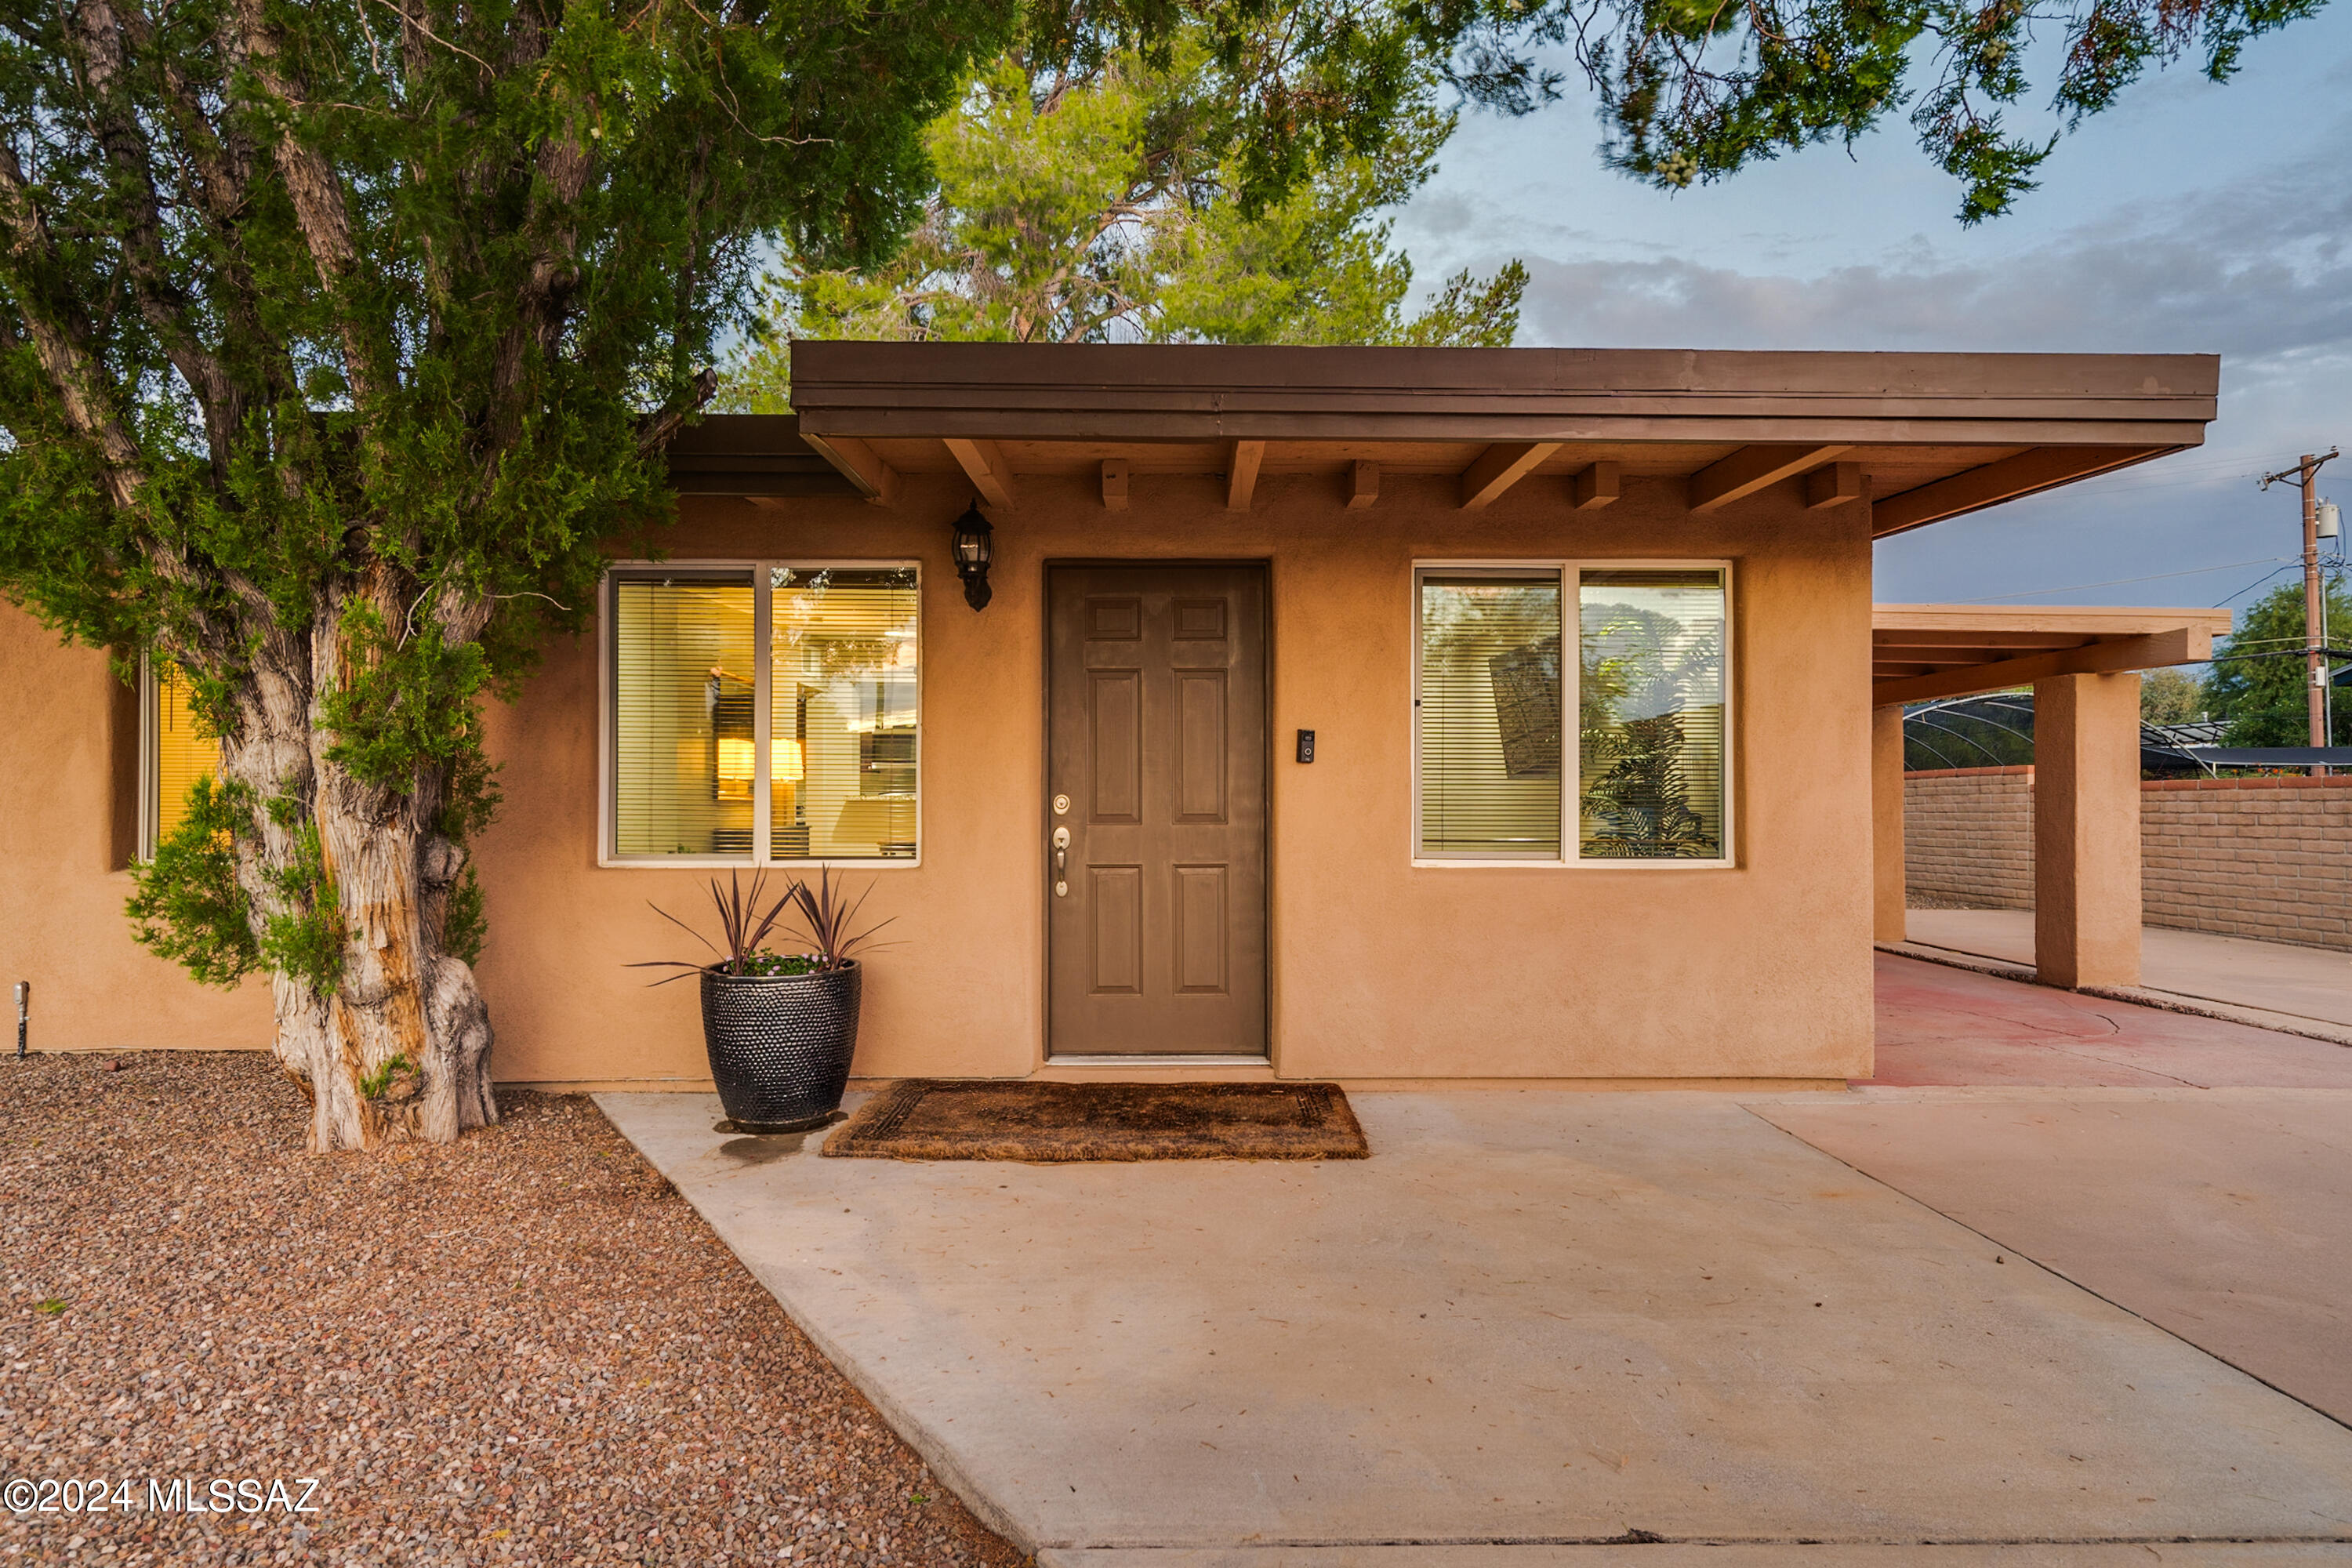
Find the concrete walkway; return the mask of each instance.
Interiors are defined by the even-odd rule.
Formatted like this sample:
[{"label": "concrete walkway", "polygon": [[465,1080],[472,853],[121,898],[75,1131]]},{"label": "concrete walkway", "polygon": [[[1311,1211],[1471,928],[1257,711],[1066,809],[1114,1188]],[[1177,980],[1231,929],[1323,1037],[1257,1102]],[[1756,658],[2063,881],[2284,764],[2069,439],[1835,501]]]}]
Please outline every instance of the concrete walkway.
[{"label": "concrete walkway", "polygon": [[[1497,1092],[1353,1096],[1375,1157],[1318,1165],[1204,1163],[1068,1166],[826,1161],[795,1140],[726,1138],[710,1096],[603,1095],[599,1102],[895,1426],[982,1517],[1055,1568],[1586,1563],[2066,1563],[2338,1562],[2352,1554],[2352,1432],[2312,1406],[2333,1400],[2294,1361],[2337,1356],[2348,1274],[2342,1205],[2352,1154],[2315,1105],[2352,1117],[2352,1095],[2260,1090],[1878,1089],[1782,1099]],[[2147,1237],[2225,1211],[2244,1236],[2216,1268],[2263,1288],[2264,1259],[2310,1273],[2294,1332],[2236,1352],[2275,1389],[2149,1321],[2216,1311],[2214,1272],[2100,1262],[2133,1251],[2119,1210]],[[2116,1164],[2104,1183],[2034,1159],[2020,1093],[2146,1106],[2120,1133],[2081,1109],[2063,1134]],[[2201,1146],[2211,1161],[2153,1191],[2134,1178]],[[2034,1205],[2079,1208],[2080,1221],[2032,1229]],[[2246,1159],[2249,1143],[2299,1138],[2295,1157]],[[2227,1101],[2236,1121],[2197,1115]]]},{"label": "concrete walkway", "polygon": [[[2352,1027],[2352,953],[2158,927],[2143,927],[2143,986],[2149,990]],[[2031,967],[2034,962],[2033,912],[2030,910],[1908,910],[1906,931],[1910,942]]]}]

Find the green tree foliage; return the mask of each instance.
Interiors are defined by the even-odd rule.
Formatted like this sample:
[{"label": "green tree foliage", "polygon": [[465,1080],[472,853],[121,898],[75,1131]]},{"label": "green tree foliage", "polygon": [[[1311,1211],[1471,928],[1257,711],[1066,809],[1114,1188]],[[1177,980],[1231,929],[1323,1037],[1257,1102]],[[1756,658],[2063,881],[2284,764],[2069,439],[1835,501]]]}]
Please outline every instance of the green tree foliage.
[{"label": "green tree foliage", "polygon": [[2193,722],[2204,710],[2200,682],[2178,668],[2161,668],[2146,672],[2142,678],[2142,719],[2147,722],[2170,725]]},{"label": "green tree foliage", "polygon": [[134,892],[127,906],[136,939],[163,957],[181,964],[201,984],[232,987],[261,965],[261,954],[238,877],[233,839],[241,826],[250,821],[249,808],[236,797],[236,788],[200,776],[192,787],[182,820],[158,841],[152,859],[131,866]]},{"label": "green tree foliage", "polygon": [[[917,216],[928,184],[923,131],[1012,26],[1002,0],[814,0],[803,5],[243,0],[61,0],[0,18],[0,589],[72,639],[176,661],[221,743],[224,776],[143,875],[131,910],[144,939],[209,980],[275,971],[280,1057],[312,1092],[320,1145],[370,1144],[390,1128],[442,1139],[496,1114],[486,1071],[489,1024],[465,959],[479,946],[480,901],[464,848],[496,799],[480,752],[478,703],[519,679],[546,633],[584,624],[604,541],[667,517],[662,442],[709,395],[711,343],[738,317],[768,235],[829,266],[877,265]],[[420,1088],[396,1112],[361,1104],[360,1081],[396,1058],[418,1064]]]},{"label": "green tree foliage", "polygon": [[1438,75],[1423,66],[1381,140],[1368,151],[1305,157],[1297,187],[1255,206],[1244,199],[1255,142],[1227,67],[1206,27],[1192,26],[1163,49],[1109,52],[1084,70],[1044,66],[1025,48],[1011,51],[977,74],[958,104],[926,136],[940,180],[908,245],[882,268],[838,270],[793,255],[770,285],[766,327],[728,380],[728,406],[776,410],[789,402],[787,336],[1075,342],[1106,341],[1501,344],[1510,342],[1527,275],[1516,262],[1490,278],[1455,275],[1424,312],[1407,317],[1412,264],[1391,248],[1388,212],[1427,179],[1457,117],[1438,106]]},{"label": "green tree foliage", "polygon": [[[2027,191],[2063,132],[2020,130],[2007,117],[2030,99],[2046,101],[2064,131],[2108,107],[2142,75],[2189,57],[2215,82],[2234,75],[2249,40],[2317,12],[2326,0],[1754,0],[1737,5],[1697,0],[1426,0],[1416,13],[1426,34],[1454,45],[1452,79],[1474,99],[1519,110],[1557,92],[1559,78],[1538,68],[1531,48],[1565,46],[1601,95],[1609,163],[1664,189],[1717,180],[1790,149],[1854,139],[1905,107],[1922,147],[1964,187],[1958,216],[1964,225],[2003,214]],[[2029,52],[2053,37],[2060,43],[2054,78],[2038,86],[2027,72]]]},{"label": "green tree foliage", "polygon": [[[2271,591],[2240,615],[2234,633],[2219,649],[2203,682],[2201,705],[2216,718],[2229,721],[2223,744],[2252,747],[2303,746],[2309,743],[2307,660],[2293,652],[2305,646],[2304,586],[2299,577]],[[2326,580],[2327,621],[2333,646],[2343,647],[2352,635],[2352,595],[2340,574]],[[2352,744],[2352,691],[2339,687],[2336,692],[2332,744]],[[2343,669],[2350,660],[2332,661],[2331,671]],[[2232,658],[2254,653],[2272,657]]]}]

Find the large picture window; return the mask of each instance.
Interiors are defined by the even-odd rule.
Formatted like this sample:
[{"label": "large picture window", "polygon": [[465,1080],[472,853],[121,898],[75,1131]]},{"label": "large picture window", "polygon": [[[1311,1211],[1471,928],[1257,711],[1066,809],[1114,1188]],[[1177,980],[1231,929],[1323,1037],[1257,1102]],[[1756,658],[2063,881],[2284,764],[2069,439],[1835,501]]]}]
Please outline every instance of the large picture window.
[{"label": "large picture window", "polygon": [[919,591],[916,567],[760,563],[746,567],[615,570],[608,580],[609,696],[609,855],[614,860],[732,862],[912,860],[919,852]]},{"label": "large picture window", "polygon": [[[1414,689],[1415,858],[1454,861],[1729,864],[1728,568],[1719,563],[1654,565],[1548,563],[1538,565],[1425,566],[1415,571],[1417,631]],[[1565,657],[1572,605],[1575,658]]]}]

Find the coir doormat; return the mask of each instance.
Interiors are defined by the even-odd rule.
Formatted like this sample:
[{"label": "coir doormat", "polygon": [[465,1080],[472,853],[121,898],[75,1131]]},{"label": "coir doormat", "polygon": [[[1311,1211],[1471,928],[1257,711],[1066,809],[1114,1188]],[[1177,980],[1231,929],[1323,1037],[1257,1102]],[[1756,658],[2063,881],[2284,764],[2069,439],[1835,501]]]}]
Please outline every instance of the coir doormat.
[{"label": "coir doormat", "polygon": [[1213,1159],[1297,1160],[1367,1158],[1370,1149],[1344,1094],[1337,1084],[1125,1084],[911,1079],[899,1081],[867,1102],[825,1141],[821,1152],[826,1156],[1049,1163]]}]

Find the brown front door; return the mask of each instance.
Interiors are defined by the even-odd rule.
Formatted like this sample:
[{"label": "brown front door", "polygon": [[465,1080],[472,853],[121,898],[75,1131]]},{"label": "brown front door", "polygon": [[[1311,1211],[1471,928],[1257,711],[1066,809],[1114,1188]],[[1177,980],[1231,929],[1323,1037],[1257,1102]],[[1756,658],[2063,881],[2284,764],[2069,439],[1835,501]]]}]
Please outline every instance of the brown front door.
[{"label": "brown front door", "polygon": [[1049,1051],[1055,1055],[1266,1054],[1266,913],[1267,731],[1265,572],[1259,566],[1133,566],[1050,567],[1046,877],[1049,916]]}]

